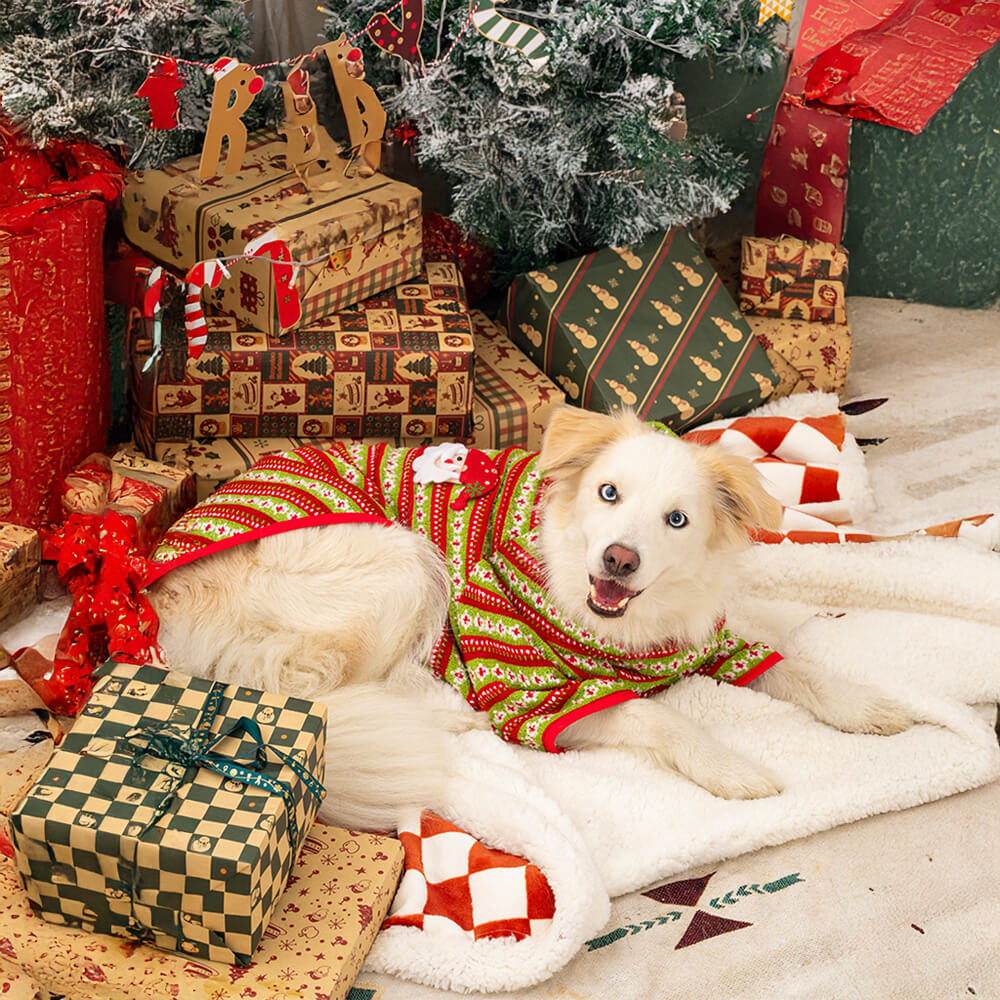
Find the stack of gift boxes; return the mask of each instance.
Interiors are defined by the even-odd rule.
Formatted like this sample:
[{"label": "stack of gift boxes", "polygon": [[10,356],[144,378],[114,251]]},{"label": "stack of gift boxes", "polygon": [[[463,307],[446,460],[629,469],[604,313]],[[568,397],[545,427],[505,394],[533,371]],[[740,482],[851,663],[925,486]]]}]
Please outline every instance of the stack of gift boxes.
[{"label": "stack of gift boxes", "polygon": [[[159,170],[132,174],[124,195],[125,234],[133,246],[151,259],[133,261],[140,274],[162,264],[167,277],[155,274],[158,292],[154,302],[135,283],[129,330],[129,372],[135,444],[150,458],[193,470],[201,497],[267,452],[332,438],[384,439],[415,445],[436,440],[464,440],[480,448],[537,447],[550,410],[564,400],[562,392],[507,340],[484,314],[470,311],[458,263],[448,259],[424,260],[420,191],[383,175],[345,177],[341,164],[305,185],[295,172],[284,170],[284,142],[262,133],[250,140],[241,172],[200,183],[194,156]],[[227,273],[202,291],[170,278],[216,256],[225,260]],[[195,357],[184,329],[193,307],[204,309],[206,340]],[[255,239],[260,246],[285,248],[293,267],[275,266],[277,250],[237,260]]]}]

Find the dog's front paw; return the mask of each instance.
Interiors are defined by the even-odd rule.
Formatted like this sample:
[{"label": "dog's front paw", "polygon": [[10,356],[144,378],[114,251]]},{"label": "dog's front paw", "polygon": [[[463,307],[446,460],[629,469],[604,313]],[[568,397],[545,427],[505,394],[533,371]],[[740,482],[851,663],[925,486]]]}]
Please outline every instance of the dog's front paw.
[{"label": "dog's front paw", "polygon": [[657,765],[672,768],[717,797],[725,799],[746,800],[770,797],[782,793],[784,786],[782,780],[768,769],[717,744],[710,749],[703,745],[698,753],[685,760],[678,759],[676,753],[651,751]]},{"label": "dog's front paw", "polygon": [[735,800],[749,800],[770,797],[781,793],[784,787],[782,781],[772,772],[758,765],[739,759],[740,767],[723,772],[713,773],[694,780],[712,794],[720,798]]},{"label": "dog's front paw", "polygon": [[914,725],[915,720],[906,708],[876,688],[861,684],[841,688],[837,701],[822,706],[821,720],[844,732],[888,736],[902,732]]}]

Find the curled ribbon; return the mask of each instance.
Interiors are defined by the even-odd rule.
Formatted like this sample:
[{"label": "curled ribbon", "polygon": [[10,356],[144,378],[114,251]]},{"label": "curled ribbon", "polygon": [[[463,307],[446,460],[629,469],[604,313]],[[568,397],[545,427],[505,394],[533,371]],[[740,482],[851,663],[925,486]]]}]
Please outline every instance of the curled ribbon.
[{"label": "curled ribbon", "polygon": [[103,514],[70,514],[60,528],[45,537],[45,556],[56,559],[59,578],[69,588],[74,601],[58,641],[52,674],[39,691],[49,708],[58,714],[77,715],[92,691],[91,673],[95,665],[110,657],[123,662],[149,663],[160,653],[156,641],[159,620],[147,596],[142,592],[147,572],[147,562],[138,552],[136,521],[114,511]]}]

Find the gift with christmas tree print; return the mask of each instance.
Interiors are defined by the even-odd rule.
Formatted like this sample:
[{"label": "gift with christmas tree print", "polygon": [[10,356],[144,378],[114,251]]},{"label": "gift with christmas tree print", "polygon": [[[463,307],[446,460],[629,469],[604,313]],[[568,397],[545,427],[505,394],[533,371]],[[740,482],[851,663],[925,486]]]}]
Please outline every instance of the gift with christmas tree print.
[{"label": "gift with christmas tree print", "polygon": [[744,313],[767,318],[830,323],[846,323],[846,287],[848,275],[848,255],[844,248],[833,243],[785,236],[777,239],[744,236],[742,244],[740,307]]},{"label": "gift with christmas tree print", "polygon": [[[199,438],[354,437],[466,438],[473,395],[474,342],[465,294],[456,264],[431,262],[416,278],[278,339],[247,327],[228,316],[209,316],[206,322],[207,340],[201,356],[189,359],[180,292],[174,287],[165,287],[162,314],[137,323],[132,339],[132,394],[136,440],[150,457],[155,455],[155,443]],[[163,329],[159,354],[155,335],[158,321]]]},{"label": "gift with christmas tree print", "polygon": [[566,392],[567,401],[588,409],[610,411],[624,406],[633,408],[643,419],[663,421],[675,431],[749,411],[770,395],[778,381],[772,365],[701,250],[683,229],[673,229],[632,246],[608,248],[575,260],[518,276],[511,286],[503,313],[509,336]]},{"label": "gift with christmas tree print", "polygon": [[846,288],[848,273],[848,255],[843,245],[783,235],[779,238],[743,237],[740,269],[740,307],[779,376],[775,397],[803,391],[841,392],[846,382],[851,356],[851,333],[846,314]]},{"label": "gift with christmas tree print", "polygon": [[97,671],[95,688],[84,710],[10,820],[10,834],[18,869],[35,912],[53,923],[142,940],[196,958],[247,965],[265,931],[322,798],[326,748],[325,706],[140,665],[109,662]]}]

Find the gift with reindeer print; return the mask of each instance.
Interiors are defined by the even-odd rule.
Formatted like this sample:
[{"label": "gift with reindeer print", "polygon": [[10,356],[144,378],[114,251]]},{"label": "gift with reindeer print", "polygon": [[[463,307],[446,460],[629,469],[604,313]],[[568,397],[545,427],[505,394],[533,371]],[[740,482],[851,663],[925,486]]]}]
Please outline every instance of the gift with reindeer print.
[{"label": "gift with reindeer print", "polygon": [[10,836],[17,866],[35,913],[54,923],[133,938],[195,958],[247,965],[264,932],[324,794],[326,710],[323,706],[141,665],[108,662],[95,673],[96,685],[86,707],[10,820]]},{"label": "gift with reindeer print", "polygon": [[[223,258],[227,273],[213,270],[204,290],[196,283],[191,287],[206,303],[236,317],[242,325],[278,337],[416,276],[422,265],[421,193],[418,189],[379,173],[363,176],[346,160],[333,157],[308,174],[288,162],[290,146],[274,133],[263,132],[250,135],[239,171],[201,181],[198,156],[190,156],[157,170],[130,172],[123,197],[124,232],[130,243],[183,278],[200,262]],[[227,260],[247,253],[247,259]]]},{"label": "gift with reindeer print", "polygon": [[510,288],[502,318],[512,340],[566,392],[567,402],[592,410],[609,411],[627,405],[645,419],[661,421],[677,431],[714,419],[740,415],[760,404],[779,382],[772,365],[704,254],[683,229],[672,229],[629,247],[605,248],[589,255],[518,276]]}]

